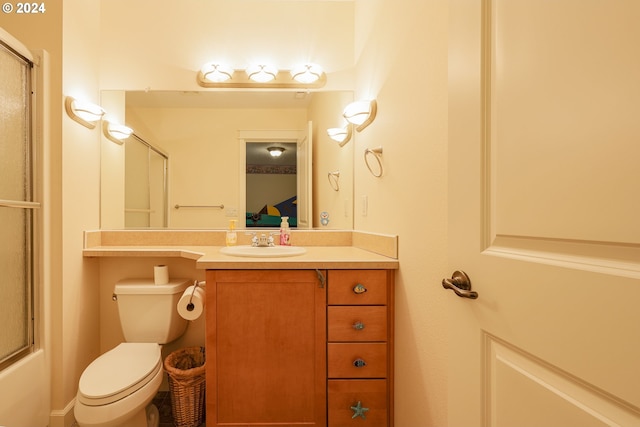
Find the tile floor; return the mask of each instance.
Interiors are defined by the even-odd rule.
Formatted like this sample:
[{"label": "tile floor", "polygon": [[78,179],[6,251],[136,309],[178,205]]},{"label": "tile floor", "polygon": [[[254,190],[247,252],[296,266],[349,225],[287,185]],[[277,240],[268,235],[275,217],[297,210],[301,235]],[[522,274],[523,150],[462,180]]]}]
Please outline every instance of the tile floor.
[{"label": "tile floor", "polygon": [[[153,400],[152,403],[158,408],[160,417],[159,427],[174,427],[171,405],[171,397],[169,391],[160,391]],[[205,427],[205,423],[204,423],[199,427]]]}]

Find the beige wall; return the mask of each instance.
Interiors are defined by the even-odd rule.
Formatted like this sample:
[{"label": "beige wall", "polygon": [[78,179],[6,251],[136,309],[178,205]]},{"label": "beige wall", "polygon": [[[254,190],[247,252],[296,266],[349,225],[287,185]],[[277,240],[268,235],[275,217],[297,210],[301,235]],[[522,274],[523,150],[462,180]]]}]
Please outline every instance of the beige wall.
[{"label": "beige wall", "polygon": [[[52,425],[61,425],[62,420],[67,426],[71,416],[69,409],[77,391],[77,385],[82,371],[99,353],[99,337],[95,334],[99,327],[97,262],[81,257],[83,231],[99,227],[99,191],[100,128],[87,129],[63,115],[62,120],[62,222],[62,279],[59,320],[61,324],[61,335],[56,341],[59,348],[54,354],[52,407],[60,416],[52,420]],[[99,65],[95,47],[100,43],[99,20],[99,4],[78,0],[65,0],[63,12],[63,60],[62,75],[63,95],[99,102]]]},{"label": "beige wall", "polygon": [[[124,208],[125,204],[124,195],[125,175],[124,171],[125,163],[125,144],[119,145],[101,135],[100,174],[100,227],[107,229],[123,229],[125,222]],[[121,91],[101,91],[100,105],[106,110],[115,122],[125,124],[125,93]]]},{"label": "beige wall", "polygon": [[[357,67],[356,72],[356,98],[376,97],[378,104],[377,119],[356,137],[355,205],[355,229],[398,234],[400,267],[397,277],[396,302],[396,373],[395,418],[397,426],[447,426],[447,345],[445,299],[440,282],[447,274],[447,180],[447,36],[448,9],[446,0],[413,1],[409,0],[356,0]],[[363,149],[382,146],[385,171],[383,178],[373,178],[362,161]],[[368,215],[362,217],[359,203],[365,194],[368,198]]]},{"label": "beige wall", "polygon": [[286,70],[296,63],[313,61],[322,64],[329,76],[327,89],[352,89],[351,71],[353,63],[353,3],[349,1],[314,1],[214,0],[210,1],[188,0],[155,2],[123,0],[101,1],[103,39],[101,46],[101,88],[120,90],[199,90],[194,73],[208,61],[223,61],[234,67],[243,68],[255,62],[266,61]]}]

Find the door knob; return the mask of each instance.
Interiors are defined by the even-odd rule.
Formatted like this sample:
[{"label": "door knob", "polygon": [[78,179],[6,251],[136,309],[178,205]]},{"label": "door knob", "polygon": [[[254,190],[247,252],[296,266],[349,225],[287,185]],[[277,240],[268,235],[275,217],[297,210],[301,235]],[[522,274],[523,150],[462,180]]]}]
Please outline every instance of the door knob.
[{"label": "door knob", "polygon": [[478,299],[478,293],[471,290],[471,282],[467,274],[463,271],[455,271],[450,279],[448,278],[443,279],[442,284],[445,289],[451,289],[460,297],[474,299]]}]

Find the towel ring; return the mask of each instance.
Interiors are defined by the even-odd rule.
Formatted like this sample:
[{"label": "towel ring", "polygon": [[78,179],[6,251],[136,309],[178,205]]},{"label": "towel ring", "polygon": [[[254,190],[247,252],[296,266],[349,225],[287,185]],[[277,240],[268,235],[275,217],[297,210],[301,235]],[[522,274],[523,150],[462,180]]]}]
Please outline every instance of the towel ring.
[{"label": "towel ring", "polygon": [[[383,150],[382,147],[372,149],[370,148],[365,149],[364,154],[364,158],[366,166],[374,177],[381,177],[383,173],[383,167],[381,158]],[[378,173],[374,172],[369,162],[368,155],[371,154],[377,160],[379,172]]]},{"label": "towel ring", "polygon": [[335,191],[339,191],[339,181],[340,173],[339,171],[335,171],[333,172],[329,172],[328,175],[328,179],[333,190]]}]

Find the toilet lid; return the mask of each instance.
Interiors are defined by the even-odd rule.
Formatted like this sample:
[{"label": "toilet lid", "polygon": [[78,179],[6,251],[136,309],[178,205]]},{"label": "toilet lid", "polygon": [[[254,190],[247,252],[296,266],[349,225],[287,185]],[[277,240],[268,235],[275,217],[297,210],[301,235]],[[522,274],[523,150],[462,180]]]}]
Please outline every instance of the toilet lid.
[{"label": "toilet lid", "polygon": [[116,401],[134,392],[150,381],[162,366],[160,346],[156,343],[122,343],[115,348],[100,356],[87,367],[80,377],[78,397],[82,402],[88,405],[102,405]]}]

